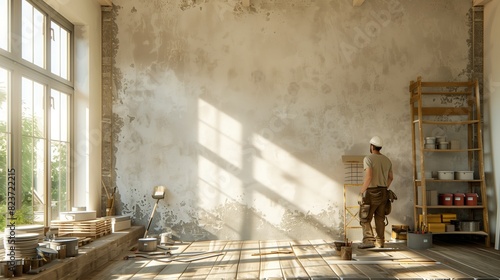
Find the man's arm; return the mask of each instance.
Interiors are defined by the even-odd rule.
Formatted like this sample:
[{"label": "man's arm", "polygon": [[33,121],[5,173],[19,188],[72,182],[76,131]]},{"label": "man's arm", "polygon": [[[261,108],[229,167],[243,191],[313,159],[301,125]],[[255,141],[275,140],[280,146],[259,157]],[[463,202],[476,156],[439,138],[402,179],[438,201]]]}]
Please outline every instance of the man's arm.
[{"label": "man's arm", "polygon": [[393,173],[391,169],[388,174],[387,187],[388,188],[389,188],[393,180]]},{"label": "man's arm", "polygon": [[373,177],[373,171],[371,167],[367,167],[369,168],[366,168],[366,172],[364,182],[362,186],[362,188],[360,192],[362,194],[366,191],[368,187],[369,187]]}]

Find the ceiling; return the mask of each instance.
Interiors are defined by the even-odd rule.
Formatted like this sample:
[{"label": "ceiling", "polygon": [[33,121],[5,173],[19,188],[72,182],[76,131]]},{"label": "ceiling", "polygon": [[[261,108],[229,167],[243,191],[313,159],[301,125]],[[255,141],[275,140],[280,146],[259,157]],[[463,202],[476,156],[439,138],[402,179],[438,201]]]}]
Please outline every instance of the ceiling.
[{"label": "ceiling", "polygon": [[[473,6],[482,6],[491,1],[492,0],[472,0]],[[114,0],[98,0],[101,6],[112,6],[112,1]],[[366,1],[364,0],[352,0],[353,2],[353,6],[356,7],[360,6]],[[249,6],[250,6],[252,0],[241,0],[243,5],[248,7]]]}]

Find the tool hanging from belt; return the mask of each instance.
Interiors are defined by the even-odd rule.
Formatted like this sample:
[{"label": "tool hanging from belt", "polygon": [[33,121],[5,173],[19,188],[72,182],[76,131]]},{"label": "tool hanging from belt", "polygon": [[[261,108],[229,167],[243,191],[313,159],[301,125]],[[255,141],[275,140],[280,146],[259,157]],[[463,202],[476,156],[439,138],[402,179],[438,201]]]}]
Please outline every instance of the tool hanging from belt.
[{"label": "tool hanging from belt", "polygon": [[387,216],[388,215],[391,213],[392,209],[392,202],[393,204],[394,200],[397,200],[397,196],[396,195],[392,190],[388,189],[387,190],[387,200],[385,208],[385,224],[386,226],[389,224]]}]

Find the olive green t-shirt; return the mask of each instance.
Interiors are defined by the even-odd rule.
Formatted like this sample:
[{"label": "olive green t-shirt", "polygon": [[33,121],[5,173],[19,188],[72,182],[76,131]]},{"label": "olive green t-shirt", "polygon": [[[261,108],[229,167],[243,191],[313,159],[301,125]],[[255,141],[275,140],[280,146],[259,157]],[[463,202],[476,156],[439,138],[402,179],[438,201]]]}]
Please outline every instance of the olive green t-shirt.
[{"label": "olive green t-shirt", "polygon": [[372,179],[369,188],[371,188],[379,186],[383,186],[387,187],[388,174],[392,171],[392,164],[389,158],[382,154],[370,154],[364,158],[363,165],[364,163],[364,171],[368,168],[372,168]]}]

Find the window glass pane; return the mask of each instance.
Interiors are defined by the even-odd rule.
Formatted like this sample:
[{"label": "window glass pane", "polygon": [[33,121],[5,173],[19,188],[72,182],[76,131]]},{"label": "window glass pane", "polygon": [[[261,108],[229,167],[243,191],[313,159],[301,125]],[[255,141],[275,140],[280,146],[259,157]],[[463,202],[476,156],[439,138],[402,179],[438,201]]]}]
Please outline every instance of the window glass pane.
[{"label": "window glass pane", "polygon": [[39,222],[43,222],[44,213],[45,181],[45,142],[45,104],[44,100],[45,90],[44,86],[27,78],[23,77],[22,82],[22,156],[22,214],[26,220],[25,223]]},{"label": "window glass pane", "polygon": [[51,210],[52,220],[58,217],[60,212],[68,211],[69,207],[69,190],[68,167],[69,144],[67,143],[56,141],[51,141]]},{"label": "window glass pane", "polygon": [[69,103],[68,105],[69,98],[67,94],[52,89],[51,92],[51,172],[51,214],[53,219],[59,216],[59,213],[63,211],[67,211],[69,207],[69,186],[68,171],[69,141],[68,130],[69,119]]},{"label": "window glass pane", "polygon": [[51,140],[68,141],[68,134],[69,130],[68,127],[69,119],[68,121],[69,113],[68,95],[67,95],[56,90],[51,90]]},{"label": "window glass pane", "polygon": [[27,136],[22,136],[22,207],[20,207],[21,215],[17,215],[18,219],[21,218],[24,220],[18,222],[29,224],[35,222],[43,222],[45,188],[45,155],[44,151],[45,143],[45,139],[40,139]]},{"label": "window glass pane", "polygon": [[43,85],[23,77],[22,80],[22,121],[23,129],[22,127],[23,134],[35,137],[44,137],[45,125],[45,102],[44,87]]},{"label": "window glass pane", "polygon": [[[33,139],[34,146],[33,157],[33,184],[32,191],[33,195],[32,199],[34,216],[34,222],[43,222],[44,204],[45,206],[44,200],[46,186],[45,181],[45,160],[45,139]],[[23,208],[25,205],[25,200],[23,200]]]},{"label": "window glass pane", "polygon": [[69,61],[68,57],[69,53],[69,34],[66,30],[62,28],[55,22],[51,22],[52,39],[51,44],[51,72],[65,79],[68,79],[68,65]]},{"label": "window glass pane", "polygon": [[7,96],[9,86],[8,81],[9,83],[8,75],[9,77],[9,73],[6,69],[0,68],[0,133],[7,133],[8,113],[8,94]]},{"label": "window glass pane", "polygon": [[8,117],[8,113],[9,105],[8,107],[9,77],[9,72],[4,69],[0,68],[0,231],[3,231],[6,223],[6,216],[7,208],[6,199],[8,180],[8,176],[10,166],[8,160],[9,140]]},{"label": "window glass pane", "polygon": [[33,83],[30,79],[22,78],[22,87],[23,91],[22,98],[22,130],[24,135],[33,136],[33,95],[27,93],[33,91]]},{"label": "window glass pane", "polygon": [[22,5],[22,58],[40,67],[45,67],[45,42],[44,44],[45,36],[45,16],[28,2],[23,0]]},{"label": "window glass pane", "polygon": [[8,10],[9,12],[9,7],[8,2],[10,1],[4,0],[0,0],[0,47],[1,49],[8,50],[8,45],[10,20]]},{"label": "window glass pane", "polygon": [[30,62],[33,62],[33,37],[33,20],[32,11],[33,7],[25,1],[23,1],[22,8],[22,58]]},{"label": "window glass pane", "polygon": [[69,141],[69,134],[70,114],[69,110],[70,106],[69,99],[70,101],[69,95],[65,94],[61,94],[60,111],[60,126],[61,136],[60,140],[63,141]]},{"label": "window glass pane", "polygon": [[51,93],[51,140],[60,140],[60,127],[59,123],[60,117],[60,94],[57,90],[52,90]]}]

